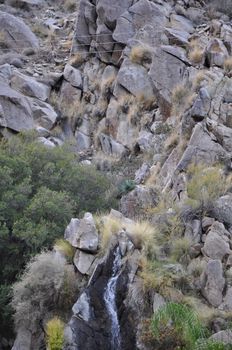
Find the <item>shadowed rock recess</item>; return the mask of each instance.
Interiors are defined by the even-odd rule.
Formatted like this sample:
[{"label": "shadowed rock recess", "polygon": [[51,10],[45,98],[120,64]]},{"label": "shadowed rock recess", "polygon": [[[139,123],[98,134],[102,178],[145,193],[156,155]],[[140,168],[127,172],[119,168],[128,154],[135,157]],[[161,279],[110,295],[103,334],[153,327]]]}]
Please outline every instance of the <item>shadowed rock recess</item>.
[{"label": "shadowed rock recess", "polygon": [[[4,262],[4,272],[0,275],[0,350],[163,350],[232,349],[232,54],[232,0],[182,0],[0,0],[0,167],[0,232],[0,253]],[[53,230],[59,230],[53,221],[63,219],[62,233],[56,241],[46,240]],[[70,187],[72,177],[79,185],[78,190]],[[95,193],[99,181],[99,201]],[[36,241],[40,233],[41,245]],[[32,162],[36,170],[29,167]]]}]

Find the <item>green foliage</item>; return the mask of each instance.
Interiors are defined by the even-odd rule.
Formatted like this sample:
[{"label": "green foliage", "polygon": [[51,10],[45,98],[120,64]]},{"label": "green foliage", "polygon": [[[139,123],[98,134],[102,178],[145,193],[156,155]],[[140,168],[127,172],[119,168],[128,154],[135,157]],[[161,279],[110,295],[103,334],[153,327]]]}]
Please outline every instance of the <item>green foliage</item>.
[{"label": "green foliage", "polygon": [[[44,248],[51,248],[56,240],[62,237],[65,228],[73,216],[79,216],[86,211],[95,212],[99,210],[105,210],[109,207],[115,207],[118,202],[110,194],[114,192],[111,180],[91,166],[84,166],[79,163],[76,155],[72,150],[70,144],[50,149],[35,141],[35,135],[31,133],[24,133],[7,141],[0,142],[0,261],[1,265],[0,278],[0,286],[8,286],[16,280],[30,257],[38,253]],[[4,314],[6,305],[0,301],[0,314]]]},{"label": "green foliage", "polygon": [[232,345],[226,345],[220,342],[218,342],[211,340],[208,339],[204,340],[200,340],[196,345],[194,348],[194,350],[230,350],[232,349]]},{"label": "green foliage", "polygon": [[191,349],[199,338],[205,338],[205,330],[202,326],[195,313],[188,307],[182,304],[174,303],[167,303],[157,311],[154,315],[151,323],[151,327],[153,334],[158,340],[162,338],[162,332],[170,327],[174,330],[173,334],[179,337],[181,336],[181,339],[180,339],[183,349]]},{"label": "green foliage", "polygon": [[190,179],[187,185],[187,192],[190,199],[190,204],[194,207],[198,207],[200,206],[203,210],[207,208],[211,201],[215,199],[224,193],[226,188],[226,180],[220,168],[215,166],[213,167],[206,167],[202,164],[194,164],[189,167],[188,172]]},{"label": "green foliage", "polygon": [[64,337],[64,324],[59,318],[55,317],[54,318],[49,321],[48,321],[46,329],[47,336],[47,340],[48,350],[61,350],[63,349]]},{"label": "green foliage", "polygon": [[132,180],[127,180],[129,179],[125,180],[119,185],[118,193],[119,191],[119,196],[125,195],[126,194],[131,191],[135,188],[135,182]]},{"label": "green foliage", "polygon": [[225,345],[220,342],[218,342],[208,339],[209,331],[203,326],[195,312],[189,307],[183,304],[170,302],[166,304],[157,311],[152,318],[150,327],[153,339],[158,344],[157,349],[177,349],[188,350],[227,350],[231,349],[231,345]]}]

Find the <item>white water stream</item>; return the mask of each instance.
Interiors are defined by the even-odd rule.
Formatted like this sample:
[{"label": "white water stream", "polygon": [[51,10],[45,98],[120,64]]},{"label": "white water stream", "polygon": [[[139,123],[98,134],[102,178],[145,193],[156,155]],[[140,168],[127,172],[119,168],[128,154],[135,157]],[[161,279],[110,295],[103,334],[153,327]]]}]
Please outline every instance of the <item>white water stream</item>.
[{"label": "white water stream", "polygon": [[107,310],[111,320],[111,350],[120,350],[121,345],[120,332],[120,325],[118,319],[116,301],[116,290],[117,280],[120,274],[121,260],[120,248],[118,246],[114,253],[114,258],[112,271],[112,275],[107,284],[104,295],[104,298]]}]

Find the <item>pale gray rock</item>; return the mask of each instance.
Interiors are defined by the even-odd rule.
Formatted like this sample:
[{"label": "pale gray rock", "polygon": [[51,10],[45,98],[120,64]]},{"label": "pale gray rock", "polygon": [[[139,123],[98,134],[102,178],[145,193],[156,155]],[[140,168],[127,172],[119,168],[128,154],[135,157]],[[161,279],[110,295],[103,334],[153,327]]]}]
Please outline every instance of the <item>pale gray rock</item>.
[{"label": "pale gray rock", "polygon": [[17,331],[17,335],[16,339],[12,348],[12,350],[27,350],[31,349],[31,344],[32,336],[31,332],[23,327]]},{"label": "pale gray rock", "polygon": [[170,24],[172,28],[184,31],[190,34],[191,34],[194,32],[194,28],[193,24],[190,20],[185,17],[180,15],[172,14],[170,17]]},{"label": "pale gray rock", "polygon": [[203,231],[207,231],[208,230],[210,226],[212,226],[215,221],[215,219],[211,217],[204,216],[202,220],[202,227]]},{"label": "pale gray rock", "polygon": [[217,65],[215,66],[223,67],[225,59],[226,58],[227,58],[229,54],[227,49],[223,43],[220,39],[215,38],[211,40],[206,50],[206,58],[209,65],[210,66]]},{"label": "pale gray rock", "polygon": [[31,112],[34,120],[36,124],[41,126],[47,129],[51,129],[54,125],[57,119],[57,114],[51,105],[47,103],[37,99],[33,98],[28,98],[29,104],[30,102]]},{"label": "pale gray rock", "polygon": [[95,224],[93,217],[91,213],[85,213],[83,219],[78,220],[80,219],[73,218],[70,223],[67,227],[65,231],[65,236],[64,234],[65,239],[69,241],[71,245],[84,251],[85,252],[89,252],[94,253],[97,251],[98,247],[98,243],[99,239]]},{"label": "pale gray rock", "polygon": [[33,78],[25,75],[21,73],[17,70],[14,70],[12,75],[11,77],[10,84],[13,89],[17,90],[23,94],[28,96],[37,98],[43,101],[47,101],[49,97],[51,89],[50,87],[42,83],[38,82]]},{"label": "pale gray rock", "polygon": [[206,88],[202,87],[200,90],[198,95],[191,109],[190,113],[192,118],[197,121],[201,121],[208,116],[209,110],[210,112],[211,102],[211,98]]},{"label": "pale gray rock", "polygon": [[232,287],[229,287],[226,292],[226,294],[224,298],[223,297],[223,302],[220,307],[220,308],[227,311],[232,311]]},{"label": "pale gray rock", "polygon": [[55,144],[51,141],[47,139],[44,137],[39,137],[36,139],[46,147],[50,148],[54,148],[55,146]]},{"label": "pale gray rock", "polygon": [[116,21],[120,16],[122,14],[132,5],[133,1],[134,0],[118,0],[117,3],[112,3],[112,0],[98,0],[96,8],[98,16],[102,23],[105,23],[109,28],[114,29],[116,25]]},{"label": "pale gray rock", "polygon": [[193,132],[187,147],[180,160],[177,166],[177,169],[180,170],[186,169],[190,163],[194,161],[197,162],[202,162],[209,165],[213,164],[218,161],[223,160],[227,156],[227,152],[223,148],[217,141],[215,137],[207,131],[203,124],[199,123],[194,127]]},{"label": "pale gray rock", "polygon": [[139,65],[132,63],[127,59],[123,63],[118,73],[117,83],[123,87],[132,94],[143,101],[150,100],[154,98],[154,94],[152,82],[150,78],[147,73],[147,70],[143,67]]},{"label": "pale gray rock", "polygon": [[80,273],[89,275],[91,272],[91,270],[90,269],[96,257],[94,255],[86,253],[77,249],[73,260],[74,264]]},{"label": "pale gray rock", "polygon": [[20,52],[25,48],[30,47],[37,49],[39,48],[38,40],[27,25],[20,19],[10,14],[0,11],[0,31],[4,37],[4,43],[7,48]]},{"label": "pale gray rock", "polygon": [[182,47],[188,47],[189,43],[188,38],[189,40],[190,35],[189,33],[182,30],[175,29],[171,28],[166,28],[165,30],[165,34],[166,34],[169,40],[170,45],[179,45]]},{"label": "pale gray rock", "polygon": [[77,301],[74,305],[72,309],[74,315],[77,316],[87,322],[88,322],[91,316],[90,304],[89,303],[89,298],[86,292],[85,292],[81,294]]},{"label": "pale gray rock", "polygon": [[89,149],[91,146],[91,140],[90,136],[89,136],[78,130],[75,132],[75,136],[77,144],[77,152],[80,152]]},{"label": "pale gray rock", "polygon": [[62,107],[62,112],[64,115],[65,116],[67,115],[68,117],[68,113],[73,112],[74,115],[76,109],[76,115],[78,112],[78,103],[81,99],[82,92],[81,90],[76,88],[70,84],[70,83],[65,80],[63,80],[60,91],[60,103],[63,108]]},{"label": "pale gray rock", "polygon": [[152,133],[151,133],[147,131],[144,130],[140,131],[140,132],[138,136],[137,143],[138,147],[139,145],[140,150],[144,152],[149,152],[147,151],[151,150],[153,143],[153,137]]},{"label": "pale gray rock", "polygon": [[73,67],[69,64],[68,63],[65,67],[64,72],[64,78],[73,86],[77,88],[82,88],[82,76],[80,70],[77,69]]},{"label": "pale gray rock", "polygon": [[136,184],[140,184],[144,182],[147,177],[148,177],[150,172],[150,168],[148,164],[147,163],[143,163],[141,167],[135,172],[135,178],[134,180]]},{"label": "pale gray rock", "polygon": [[101,145],[102,151],[107,154],[112,154],[121,157],[125,155],[126,153],[126,148],[121,144],[117,142],[111,137],[102,133],[99,136],[99,140]]},{"label": "pale gray rock", "polygon": [[163,296],[157,293],[155,293],[153,299],[153,312],[156,313],[161,307],[165,305],[165,303],[166,303],[164,298],[162,297]]},{"label": "pale gray rock", "polygon": [[194,219],[194,220],[186,224],[185,233],[184,232],[184,237],[188,239],[193,243],[199,243],[201,239],[201,224],[200,220]]},{"label": "pale gray rock", "polygon": [[211,226],[210,230],[207,235],[206,238],[202,252],[207,256],[212,259],[218,259],[222,261],[222,260],[225,256],[226,255],[231,253],[230,246],[226,239],[224,235],[225,231],[225,229],[223,225],[217,222],[216,222]]},{"label": "pale gray rock", "polygon": [[154,53],[151,67],[149,73],[155,87],[156,93],[158,96],[158,103],[162,113],[166,116],[170,114],[171,108],[171,100],[172,92],[176,85],[183,81],[185,76],[186,66],[184,62],[178,58],[166,52],[162,48],[157,48]]},{"label": "pale gray rock", "polygon": [[0,96],[1,116],[0,121],[2,126],[7,127],[16,131],[28,130],[32,129],[35,125],[32,115],[31,107],[28,99],[21,94],[16,91],[12,89],[5,83],[1,82],[0,87]]},{"label": "pale gray rock", "polygon": [[231,226],[232,224],[232,193],[229,193],[221,197],[213,203],[211,213],[211,215],[219,221]]},{"label": "pale gray rock", "polygon": [[223,276],[223,271],[222,264],[220,260],[209,260],[206,267],[205,271],[202,273],[201,278],[201,290],[202,294],[212,306],[217,307],[222,303],[223,296],[222,295],[223,290],[225,285],[225,279]]},{"label": "pale gray rock", "polygon": [[210,338],[212,340],[218,342],[222,342],[224,344],[232,344],[232,331],[228,329],[227,330],[223,330],[218,332],[218,333],[213,334]]},{"label": "pale gray rock", "polygon": [[64,237],[72,246],[77,248],[78,246],[78,241],[77,243],[78,238],[78,234],[80,227],[80,220],[76,218],[72,218],[70,222],[65,231],[64,236]]}]

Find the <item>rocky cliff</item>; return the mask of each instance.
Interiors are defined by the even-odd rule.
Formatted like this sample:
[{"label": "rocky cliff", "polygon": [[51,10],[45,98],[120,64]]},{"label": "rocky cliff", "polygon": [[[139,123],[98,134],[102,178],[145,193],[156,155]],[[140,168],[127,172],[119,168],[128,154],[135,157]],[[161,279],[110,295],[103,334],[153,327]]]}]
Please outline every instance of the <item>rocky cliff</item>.
[{"label": "rocky cliff", "polygon": [[[232,205],[231,182],[232,136],[232,5],[227,1],[222,1],[220,9],[216,1],[168,0],[81,0],[76,11],[62,12],[62,5],[19,0],[24,5],[3,3],[0,10],[0,63],[0,129],[2,137],[9,138],[20,131],[35,130],[37,139],[47,147],[58,147],[67,141],[71,142],[81,161],[94,164],[101,171],[115,176],[117,183],[127,176],[130,180],[120,195],[120,208],[98,218],[87,212],[82,219],[73,218],[65,232],[65,238],[75,250],[72,266],[83,281],[65,328],[64,350],[93,350],[174,349],[173,340],[166,345],[147,334],[147,324],[157,310],[168,302],[188,304],[199,313],[210,331],[210,338],[232,346],[232,335],[229,329],[232,307]],[[44,333],[28,335],[28,329],[23,328],[18,331],[13,350],[39,349],[44,343]],[[30,13],[37,14],[42,28],[49,28],[49,35],[38,39],[30,18]],[[109,236],[106,240],[106,227]]]}]

